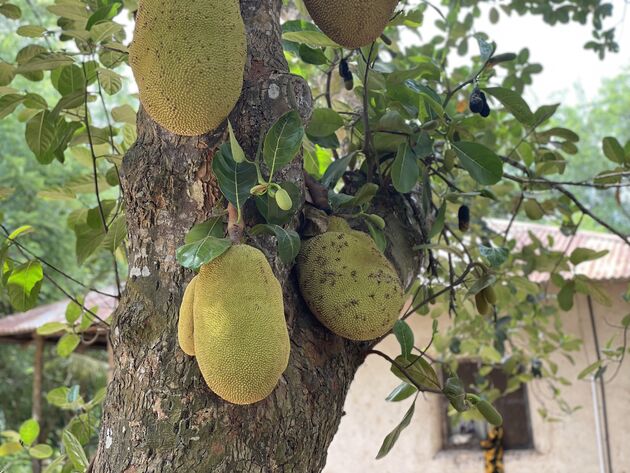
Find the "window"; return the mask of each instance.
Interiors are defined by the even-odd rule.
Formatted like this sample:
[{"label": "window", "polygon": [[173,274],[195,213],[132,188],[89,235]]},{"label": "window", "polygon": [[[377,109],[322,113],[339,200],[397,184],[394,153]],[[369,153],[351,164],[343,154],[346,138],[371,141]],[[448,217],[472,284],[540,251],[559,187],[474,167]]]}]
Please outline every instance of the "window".
[{"label": "window", "polygon": [[[533,441],[526,387],[522,384],[519,389],[495,401],[494,405],[502,415],[504,420],[504,446],[505,450],[516,449],[524,449],[533,448]],[[447,417],[448,403],[445,403],[443,411],[446,425],[445,432],[445,448],[450,449],[461,448],[480,449],[480,441],[487,437],[488,425],[485,421],[475,420],[459,420],[453,417]],[[459,362],[458,375],[466,387],[473,385],[478,371],[478,365],[475,361],[464,360]],[[495,369],[487,376],[491,385],[502,391],[506,389],[508,377],[499,369]]]}]

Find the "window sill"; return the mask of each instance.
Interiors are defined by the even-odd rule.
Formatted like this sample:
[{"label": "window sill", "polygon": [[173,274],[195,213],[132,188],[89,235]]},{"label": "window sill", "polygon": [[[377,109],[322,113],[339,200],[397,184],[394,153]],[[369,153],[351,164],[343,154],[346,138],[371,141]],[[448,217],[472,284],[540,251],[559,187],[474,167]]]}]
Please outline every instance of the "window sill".
[{"label": "window sill", "polygon": [[[437,460],[442,459],[461,463],[473,460],[483,459],[485,453],[480,449],[472,449],[462,448],[460,449],[454,448],[448,449],[441,449],[432,457]],[[505,458],[516,460],[521,459],[529,459],[543,455],[534,448],[529,448],[527,449],[520,449],[506,450],[504,454]]]}]

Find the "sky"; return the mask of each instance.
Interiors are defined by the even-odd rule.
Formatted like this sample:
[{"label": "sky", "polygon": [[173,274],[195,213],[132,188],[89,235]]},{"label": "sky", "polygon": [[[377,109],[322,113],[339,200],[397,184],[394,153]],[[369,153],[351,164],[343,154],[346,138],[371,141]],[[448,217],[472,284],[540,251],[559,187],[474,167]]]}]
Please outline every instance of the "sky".
[{"label": "sky", "polygon": [[[492,41],[497,42],[497,53],[508,52],[519,52],[524,46],[530,49],[530,61],[543,64],[543,72],[534,76],[533,87],[529,87],[526,96],[532,106],[559,101],[569,105],[579,103],[576,87],[583,89],[586,99],[595,99],[602,79],[617,76],[626,66],[626,71],[630,74],[630,5],[623,0],[611,0],[614,6],[613,17],[608,18],[605,23],[606,29],[617,25],[617,40],[621,50],[615,54],[607,54],[603,62],[592,50],[584,50],[583,46],[591,37],[591,24],[581,25],[572,23],[567,25],[559,24],[552,26],[545,24],[541,18],[532,16],[502,15],[500,21],[494,25],[489,22],[487,14],[476,20],[475,29],[487,33]],[[428,30],[423,38],[430,38],[437,29],[433,24],[438,15],[429,8],[425,18],[425,24],[420,28]],[[408,35],[408,40],[418,40],[414,35]]]}]

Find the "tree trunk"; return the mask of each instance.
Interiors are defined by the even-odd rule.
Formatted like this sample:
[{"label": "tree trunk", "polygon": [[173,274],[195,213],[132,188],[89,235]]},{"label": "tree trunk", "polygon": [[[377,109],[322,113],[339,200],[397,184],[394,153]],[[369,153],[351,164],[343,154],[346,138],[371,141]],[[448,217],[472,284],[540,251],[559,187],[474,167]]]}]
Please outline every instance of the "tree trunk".
[{"label": "tree trunk", "polygon": [[[138,120],[138,141],[125,157],[122,169],[129,237],[129,280],[113,320],[111,338],[115,358],[113,376],[108,388],[94,472],[320,472],[325,463],[326,452],[341,419],[345,397],[354,374],[364,356],[359,345],[342,340],[325,330],[309,313],[299,295],[294,274],[280,262],[268,236],[249,242],[265,251],[284,289],[285,313],[292,341],[289,365],[272,396],[252,406],[236,406],[221,400],[206,387],[194,359],[185,355],[178,346],[176,332],[178,310],[185,285],[192,275],[177,264],[174,253],[190,226],[209,217],[220,193],[209,168],[213,155],[225,138],[224,130],[207,136],[190,138],[174,136],[159,128],[141,109]],[[301,78],[289,75],[281,46],[279,17],[282,0],[240,0],[248,35],[249,53],[243,95],[230,119],[245,150],[253,157],[260,137],[281,114],[296,108],[306,121],[311,111],[311,91]],[[281,176],[303,188],[302,161],[297,159]]]}]

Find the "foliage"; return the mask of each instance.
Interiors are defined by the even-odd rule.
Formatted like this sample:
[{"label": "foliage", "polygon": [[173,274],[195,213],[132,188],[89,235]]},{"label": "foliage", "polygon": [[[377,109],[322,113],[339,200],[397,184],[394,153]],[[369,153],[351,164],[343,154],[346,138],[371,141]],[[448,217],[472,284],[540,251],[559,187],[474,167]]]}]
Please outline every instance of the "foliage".
[{"label": "foliage", "polygon": [[[570,309],[577,294],[587,294],[600,304],[609,303],[603,290],[575,270],[582,262],[602,255],[580,248],[569,255],[549,250],[551,243],[536,240],[521,248],[483,219],[493,215],[557,222],[566,234],[575,234],[585,216],[629,242],[627,236],[588,207],[573,187],[622,193],[630,174],[630,143],[614,137],[606,128],[597,170],[570,179],[574,156],[580,156],[581,135],[559,120],[559,103],[531,109],[522,94],[542,68],[530,58],[529,49],[505,53],[482,32],[475,32],[475,21],[484,13],[495,23],[504,15],[533,13],[549,24],[591,21],[594,37],[584,46],[602,56],[617,49],[613,30],[603,28],[612,6],[597,0],[555,3],[514,0],[498,6],[467,0],[437,4],[402,2],[383,39],[357,51],[343,51],[307,20],[300,1],[286,6],[290,17],[283,25],[285,54],[292,71],[308,80],[316,100],[312,117],[306,125],[295,110],[284,115],[265,133],[258,154],[247,157],[231,125],[227,126],[229,138],[213,159],[213,171],[232,216],[217,208],[211,219],[192,228],[176,255],[181,265],[194,270],[223,253],[232,243],[229,227],[240,224],[243,205],[255,206],[265,223],[248,230],[250,237],[265,233],[276,238],[280,259],[289,267],[299,249],[299,236],[292,228],[304,200],[294,183],[284,181],[282,170],[304,149],[304,169],[326,201],[309,203],[349,218],[368,231],[384,253],[390,246],[382,216],[371,206],[376,195],[394,196],[415,210],[425,241],[414,249],[424,257],[419,279],[409,290],[411,305],[394,329],[402,354],[390,361],[392,373],[403,382],[387,399],[396,403],[426,390],[446,396],[454,411],[483,416],[493,424],[501,421],[489,402],[503,395],[485,377],[495,367],[509,374],[508,392],[542,375],[565,413],[573,410],[558,394],[560,386],[569,384],[553,359],[578,350],[581,342],[562,330],[561,311]],[[0,7],[7,28],[21,38],[16,56],[0,60],[0,117],[15,130],[20,121],[31,169],[59,169],[54,186],[38,183],[37,200],[61,199],[69,210],[66,227],[51,241],[75,239],[74,265],[112,274],[120,292],[119,270],[125,267],[125,210],[120,187],[119,164],[136,139],[134,101],[118,100],[127,85],[125,25],[135,7],[133,0],[57,0],[41,16],[30,13],[21,20],[22,8],[4,1]],[[57,279],[73,284],[65,324],[41,328],[45,332],[64,332],[56,348],[59,356],[70,356],[91,324],[107,326],[81,299],[92,286],[50,261],[46,245],[34,252],[37,235],[47,227],[25,215],[4,215],[0,259],[2,293],[16,311],[36,306],[44,287],[64,288]],[[83,448],[94,433],[102,392],[86,403],[75,388],[60,387],[48,393],[49,402],[76,414],[61,435],[61,449],[51,448],[56,458],[50,471],[65,463],[64,471],[84,471],[88,460]],[[413,344],[413,333],[404,319],[423,316],[434,319],[431,345],[439,355],[433,362]],[[9,433],[3,453],[45,455],[51,450],[31,446],[27,427],[23,433]],[[476,386],[464,386],[454,373],[460,356],[476,357],[481,365]],[[400,31],[418,32],[424,22],[434,20],[441,34],[405,46]],[[399,426],[387,436],[378,456],[387,455],[414,414],[413,403]],[[22,194],[20,178],[0,187],[0,199]],[[546,273],[559,292],[528,280],[533,272]],[[607,363],[620,363],[628,347],[608,347]],[[471,93],[484,103],[481,109],[468,110]],[[583,377],[602,370],[601,364],[584,368]]]}]

